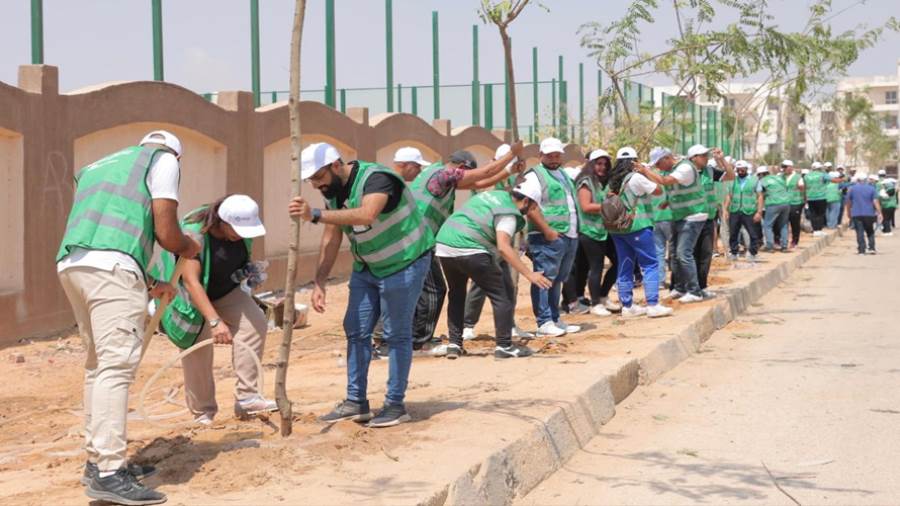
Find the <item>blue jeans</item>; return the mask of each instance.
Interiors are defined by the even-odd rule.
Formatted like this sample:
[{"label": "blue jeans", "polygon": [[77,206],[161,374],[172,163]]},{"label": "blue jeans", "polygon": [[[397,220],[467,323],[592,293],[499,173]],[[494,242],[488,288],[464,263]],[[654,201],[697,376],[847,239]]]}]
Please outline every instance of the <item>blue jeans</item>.
[{"label": "blue jeans", "polygon": [[676,283],[673,289],[681,293],[690,293],[698,296],[702,296],[699,282],[697,266],[694,256],[695,247],[707,221],[693,221],[679,220],[674,223],[676,238],[676,247],[675,251],[676,261],[672,264],[676,269],[675,277]]},{"label": "blue jeans", "polygon": [[578,240],[561,235],[556,241],[549,242],[539,233],[530,233],[528,237],[528,246],[535,272],[542,272],[544,276],[553,282],[549,290],[541,289],[532,283],[531,292],[532,307],[539,327],[549,321],[558,322],[561,290],[563,284],[569,276],[578,249]]},{"label": "blue jeans", "polygon": [[827,203],[826,218],[826,227],[833,229],[837,228],[839,222],[839,218],[841,210],[841,201]]},{"label": "blue jeans", "polygon": [[647,304],[652,306],[659,303],[659,266],[654,239],[654,230],[648,227],[638,231],[626,234],[611,234],[615,246],[618,259],[617,281],[618,295],[620,301],[625,308],[631,308],[633,301],[634,265],[639,265],[643,275],[643,283]]},{"label": "blue jeans", "polygon": [[774,249],[774,231],[776,226],[779,231],[780,247],[785,250],[788,246],[788,227],[790,212],[790,204],[776,205],[766,207],[765,210],[763,224],[763,229],[765,240],[765,246],[769,249]]},{"label": "blue jeans", "polygon": [[666,280],[666,257],[668,252],[674,256],[675,244],[674,245],[673,222],[668,221],[654,223],[653,234],[658,264],[658,274],[660,287],[664,287]]},{"label": "blue jeans", "polygon": [[422,290],[424,279],[431,266],[431,253],[426,253],[405,268],[387,277],[379,278],[367,270],[352,272],[349,283],[349,299],[343,325],[347,340],[347,400],[359,402],[367,400],[367,388],[368,370],[372,352],[371,336],[376,323],[382,317],[384,331],[383,338],[389,348],[389,372],[385,404],[403,404],[412,360],[412,332],[413,316],[417,301]]}]

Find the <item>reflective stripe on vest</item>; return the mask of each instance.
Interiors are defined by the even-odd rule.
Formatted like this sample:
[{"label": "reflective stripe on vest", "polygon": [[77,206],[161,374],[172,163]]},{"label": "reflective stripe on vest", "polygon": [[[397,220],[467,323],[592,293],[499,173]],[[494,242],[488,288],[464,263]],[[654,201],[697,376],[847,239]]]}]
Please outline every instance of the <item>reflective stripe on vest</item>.
[{"label": "reflective stripe on vest", "polygon": [[789,202],[789,197],[786,183],[784,178],[779,175],[769,175],[764,177],[761,181],[764,191],[764,203],[765,207],[788,204]]},{"label": "reflective stripe on vest", "polygon": [[165,150],[133,146],[108,156],[82,169],[75,177],[76,189],[64,236],[55,260],[60,261],[75,248],[118,251],[131,256],[145,272],[153,253],[154,239],[154,229],[151,203],[152,199],[146,184],[146,177],[156,155]]},{"label": "reflective stripe on vest", "polygon": [[436,163],[423,169],[417,177],[409,184],[409,188],[416,202],[417,207],[425,218],[428,225],[432,230],[433,234],[437,234],[440,228],[453,211],[455,200],[455,188],[450,190],[442,197],[434,196],[427,188],[428,182],[434,174],[444,169],[444,164]]},{"label": "reflective stripe on vest", "polygon": [[819,171],[811,171],[805,178],[806,191],[807,195],[807,200],[824,200],[826,197],[826,187],[825,174]]},{"label": "reflective stripe on vest", "polygon": [[757,192],[756,190],[758,183],[757,177],[748,175],[743,180],[743,186],[741,179],[736,178],[731,186],[731,202],[729,208],[729,212],[734,213],[739,213],[747,215],[752,215],[756,213],[757,205]]},{"label": "reflective stripe on vest", "polygon": [[453,213],[441,229],[436,239],[438,243],[457,248],[465,248],[482,249],[495,256],[499,254],[497,247],[496,220],[497,216],[514,216],[517,221],[517,231],[525,226],[524,220],[507,191],[496,190],[483,192],[470,199],[461,209]]},{"label": "reflective stripe on vest", "polygon": [[[608,233],[604,225],[602,217],[599,213],[589,213],[582,210],[579,205],[579,212],[580,216],[579,225],[579,232],[584,235],[596,241],[602,241],[607,239]],[[576,182],[576,191],[583,187],[588,189],[591,194],[591,200],[593,203],[600,204],[605,200],[606,192],[606,188],[599,184],[595,184],[594,179],[588,176],[580,177]]]},{"label": "reflective stripe on vest", "polygon": [[789,196],[789,204],[794,205],[799,205],[803,204],[803,195],[799,185],[802,176],[794,171],[786,180]]},{"label": "reflective stripe on vest", "polygon": [[[565,183],[561,183],[557,178],[550,174],[548,169],[540,164],[527,171],[536,173],[542,192],[542,212],[545,220],[551,228],[561,233],[565,233],[569,231],[570,220],[568,202],[566,196],[568,192],[574,200],[575,191],[571,180],[563,172]],[[539,231],[535,225],[529,222],[528,227],[529,232]],[[561,168],[556,170],[562,172]]]},{"label": "reflective stripe on vest", "polygon": [[653,227],[652,212],[652,194],[647,194],[639,196],[635,195],[628,186],[630,180],[636,173],[632,172],[623,179],[620,195],[628,211],[634,213],[632,224],[630,228],[626,231],[610,231],[610,233],[617,234],[623,234],[636,232],[648,228]]},{"label": "reflective stripe on vest", "polygon": [[689,185],[685,186],[677,183],[668,193],[669,203],[672,210],[674,220],[681,220],[690,215],[707,212],[707,198],[701,180],[701,175],[689,160],[683,160],[673,168],[673,172],[683,164],[687,164],[694,172],[694,181]]}]

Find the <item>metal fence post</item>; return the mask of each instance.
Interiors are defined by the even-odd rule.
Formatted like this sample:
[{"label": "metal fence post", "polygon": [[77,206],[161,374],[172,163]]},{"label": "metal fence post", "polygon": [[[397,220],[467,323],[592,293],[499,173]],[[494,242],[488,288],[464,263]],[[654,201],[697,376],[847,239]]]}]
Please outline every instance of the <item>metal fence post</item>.
[{"label": "metal fence post", "polygon": [[439,26],[438,15],[438,11],[432,11],[432,35],[433,57],[433,103],[434,117],[435,119],[440,118],[440,95],[439,84],[440,80],[439,75],[439,43],[438,30]]},{"label": "metal fence post", "polygon": [[480,94],[479,71],[479,55],[478,32],[478,25],[472,25],[473,69],[473,77],[471,91],[472,95],[471,99],[472,105],[472,125],[480,125]]},{"label": "metal fence post", "polygon": [[418,106],[417,87],[413,86],[412,89],[411,102],[411,113],[414,115],[418,115]]},{"label": "metal fence post", "polygon": [[32,64],[44,64],[43,38],[43,31],[42,0],[31,0],[31,60]]},{"label": "metal fence post", "polygon": [[533,125],[535,133],[537,133],[539,128],[539,117],[540,113],[539,106],[538,66],[538,48],[533,46],[532,53],[532,80],[533,102]]},{"label": "metal fence post", "polygon": [[393,91],[393,64],[392,9],[392,0],[385,0],[385,19],[386,41],[386,80],[387,112],[393,112],[394,108]]},{"label": "metal fence post", "polygon": [[345,113],[346,111],[346,89],[341,88],[340,93],[340,109],[341,113]]},{"label": "metal fence post", "polygon": [[325,104],[331,108],[335,107],[336,80],[335,61],[335,23],[334,0],[326,0],[325,4],[326,44],[326,69]]},{"label": "metal fence post", "polygon": [[493,128],[493,97],[492,86],[489,82],[484,85],[484,127],[490,132]]},{"label": "metal fence post", "polygon": [[558,55],[558,69],[559,103],[559,116],[560,136],[564,140],[568,133],[567,106],[566,88],[564,78],[564,60],[562,55]]},{"label": "metal fence post", "polygon": [[579,63],[579,133],[579,142],[584,143],[584,67],[583,63]]},{"label": "metal fence post", "polygon": [[507,130],[511,129],[511,121],[510,98],[510,86],[509,77],[506,70],[505,59],[504,57],[504,63],[503,67],[504,71],[504,109],[505,127]]},{"label": "metal fence post", "polygon": [[397,88],[397,111],[401,113],[403,112],[402,91],[402,83],[398,83]]},{"label": "metal fence post", "polygon": [[557,82],[554,77],[551,81],[551,98],[552,128],[554,137],[557,133]]},{"label": "metal fence post", "polygon": [[255,107],[259,107],[261,103],[260,74],[260,53],[259,30],[259,5],[258,0],[250,0],[251,16],[251,83]]},{"label": "metal fence post", "polygon": [[153,52],[154,74],[154,80],[160,81],[164,80],[163,51],[162,22],[162,9],[161,0],[152,0],[152,18],[153,40]]}]

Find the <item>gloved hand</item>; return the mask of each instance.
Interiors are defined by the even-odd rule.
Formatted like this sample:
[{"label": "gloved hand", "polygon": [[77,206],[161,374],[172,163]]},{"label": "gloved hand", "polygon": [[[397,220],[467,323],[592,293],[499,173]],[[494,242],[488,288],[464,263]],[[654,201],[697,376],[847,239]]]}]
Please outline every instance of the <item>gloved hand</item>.
[{"label": "gloved hand", "polygon": [[268,261],[264,261],[249,262],[243,267],[235,271],[231,276],[232,281],[239,284],[245,282],[249,288],[253,289],[262,284],[267,278],[266,270],[269,264]]}]

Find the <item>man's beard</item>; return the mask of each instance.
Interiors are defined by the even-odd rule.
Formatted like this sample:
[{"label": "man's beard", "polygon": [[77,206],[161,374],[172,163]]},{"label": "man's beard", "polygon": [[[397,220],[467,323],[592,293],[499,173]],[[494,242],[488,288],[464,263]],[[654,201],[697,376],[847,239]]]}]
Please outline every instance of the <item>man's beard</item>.
[{"label": "man's beard", "polygon": [[553,170],[559,169],[559,168],[561,165],[561,163],[557,163],[550,163],[544,164],[546,168]]},{"label": "man's beard", "polygon": [[325,188],[320,190],[323,196],[327,199],[335,198],[341,190],[343,186],[336,173],[332,172],[332,179],[330,184]]}]

